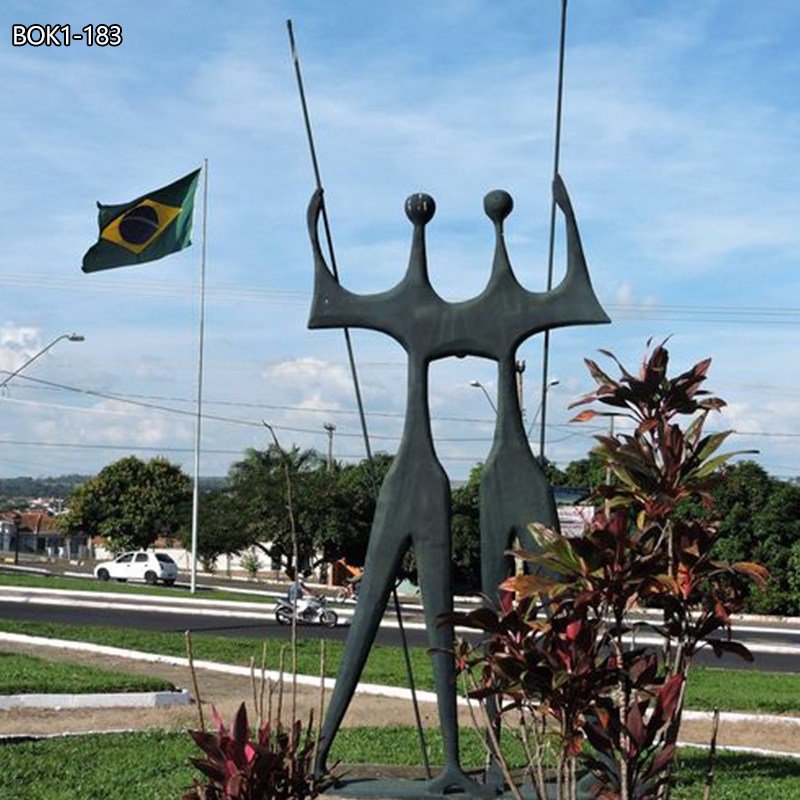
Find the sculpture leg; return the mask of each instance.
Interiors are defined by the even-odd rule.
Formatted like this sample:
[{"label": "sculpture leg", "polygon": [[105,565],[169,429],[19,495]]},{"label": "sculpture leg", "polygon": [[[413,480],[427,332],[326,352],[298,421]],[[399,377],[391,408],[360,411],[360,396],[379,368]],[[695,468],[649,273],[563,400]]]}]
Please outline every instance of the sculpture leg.
[{"label": "sculpture leg", "polygon": [[359,599],[347,637],[343,655],[321,733],[320,742],[314,772],[319,776],[325,774],[328,755],[334,738],[339,729],[361,675],[380,623],[399,568],[401,558],[408,546],[409,538],[408,529],[403,519],[390,504],[379,505],[372,530],[362,579]]},{"label": "sculpture leg", "polygon": [[558,521],[554,498],[545,477],[529,450],[502,448],[489,458],[481,479],[480,496],[481,558],[482,590],[487,597],[496,599],[499,584],[508,576],[511,566],[509,557],[504,554],[517,538],[522,548],[536,550],[535,542],[527,527],[534,521],[557,529]]},{"label": "sculpture leg", "polygon": [[[541,470],[525,444],[524,447],[503,447],[493,453],[488,460],[482,476],[480,490],[481,568],[482,593],[491,600],[499,600],[498,586],[514,571],[511,559],[505,552],[515,545],[515,539],[524,550],[536,550],[536,544],[528,528],[529,523],[536,521],[552,527],[558,524],[552,493]],[[502,771],[497,759],[489,760],[486,776],[486,784],[500,790],[505,786]],[[490,697],[487,701],[487,714],[498,738],[500,734],[500,722],[497,702]]]},{"label": "sculpture leg", "polygon": [[[429,642],[434,651],[432,655],[433,668],[444,754],[444,771],[428,784],[428,793],[441,793],[457,788],[472,796],[488,797],[494,795],[493,791],[474,782],[461,770],[458,748],[457,686],[454,659],[452,652],[454,637],[452,625],[439,625],[439,615],[452,612],[452,595],[450,565],[451,556],[449,531],[445,531],[442,537],[426,535],[423,541],[413,541],[418,569],[418,578],[425,611],[426,626]],[[425,516],[426,534],[434,530],[433,520]]]}]

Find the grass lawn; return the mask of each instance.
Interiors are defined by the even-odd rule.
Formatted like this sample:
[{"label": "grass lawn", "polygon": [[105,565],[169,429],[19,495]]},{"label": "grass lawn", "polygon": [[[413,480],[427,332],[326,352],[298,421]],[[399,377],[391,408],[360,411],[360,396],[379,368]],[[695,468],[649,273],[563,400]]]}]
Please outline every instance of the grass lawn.
[{"label": "grass lawn", "polygon": [[[43,588],[61,590],[114,593],[140,595],[192,598],[188,590],[180,588],[168,587],[162,585],[152,586],[142,583],[123,583],[113,580],[106,582],[92,579],[63,576],[49,576],[18,573],[7,573],[0,571],[0,586],[17,586],[23,588]],[[230,600],[242,602],[253,602],[274,603],[275,598],[267,595],[245,595],[222,590],[198,588],[195,598],[213,600]],[[247,587],[257,591],[257,584]]]},{"label": "grass lawn", "polygon": [[[187,764],[187,757],[200,754],[185,734],[137,733],[81,736],[11,745],[0,745],[0,800],[151,800],[176,800],[190,780],[194,770]],[[759,800],[779,797],[783,800],[800,800],[800,762],[721,752],[717,761],[713,800]],[[415,729],[343,729],[337,738],[333,754],[344,763],[400,764],[417,765],[420,761]],[[686,749],[679,757],[678,785],[674,794],[675,800],[693,800],[702,796],[705,753]],[[473,731],[463,731],[463,763],[474,766],[482,764],[482,750]],[[429,737],[432,764],[441,761],[441,742],[433,732]]]},{"label": "grass lawn", "polygon": [[686,707],[698,710],[712,710],[716,707],[725,710],[757,711],[764,713],[800,713],[800,673],[775,673],[744,670],[701,668],[696,667],[691,670],[688,681]]},{"label": "grass lawn", "polygon": [[[81,641],[185,657],[185,646],[183,632],[156,632],[106,627],[23,622],[0,619],[0,630]],[[194,634],[192,638],[195,659],[249,666],[251,657],[255,656],[258,665],[261,659],[262,641],[251,638]],[[407,685],[402,652],[399,648],[376,646],[370,655],[362,681],[399,686]],[[298,673],[319,675],[320,640],[306,640],[298,641]],[[431,662],[425,648],[413,648],[411,654],[415,678],[419,688],[433,688]],[[343,642],[327,641],[327,677],[336,677],[343,648]],[[281,649],[287,646],[287,639],[272,638],[263,640],[267,646],[267,666],[271,669],[278,669]],[[289,667],[288,647],[285,666]]]},{"label": "grass lawn", "polygon": [[[687,693],[686,707],[699,710],[710,710],[717,706],[724,710],[756,711],[766,713],[800,713],[800,674],[769,673],[747,670],[713,669],[696,667],[691,672]],[[0,630],[81,641],[178,656],[185,656],[183,634],[176,632],[154,632],[102,627],[13,621],[0,619]],[[248,666],[253,655],[260,664],[262,642],[257,639],[197,634],[193,636],[195,658]],[[401,649],[396,647],[375,646],[370,654],[362,679],[366,682],[397,686],[407,686],[406,672]],[[410,648],[416,685],[421,689],[433,690],[431,661],[426,648]],[[319,667],[319,640],[305,640],[298,642],[298,672],[317,675]],[[326,673],[328,677],[336,677],[344,643],[328,640],[326,647],[328,655]],[[286,644],[285,639],[266,639],[268,668],[277,669],[280,651]]]},{"label": "grass lawn", "polygon": [[7,653],[0,653],[0,695],[38,693],[142,692],[175,689],[169,681],[82,665],[50,661],[31,656]]}]

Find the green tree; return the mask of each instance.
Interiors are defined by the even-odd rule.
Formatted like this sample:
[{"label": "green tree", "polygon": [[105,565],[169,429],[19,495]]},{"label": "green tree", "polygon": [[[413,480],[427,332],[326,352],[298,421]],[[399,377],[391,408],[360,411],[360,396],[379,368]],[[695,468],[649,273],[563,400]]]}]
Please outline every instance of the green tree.
[{"label": "green tree", "polygon": [[[198,534],[197,539],[198,557],[205,566],[213,564],[219,556],[238,553],[250,544],[239,513],[236,501],[227,491],[209,491],[200,495],[198,513]],[[187,550],[191,548],[191,525],[186,523],[181,532],[182,544]]]},{"label": "green tree", "polygon": [[754,611],[766,613],[800,614],[800,604],[794,588],[797,577],[795,572],[797,565],[793,557],[800,545],[800,487],[773,478],[772,490],[766,502],[753,518],[753,527],[756,543],[752,558],[768,566],[772,578],[765,592],[754,592],[751,602]]},{"label": "green tree", "polygon": [[[376,493],[392,461],[389,455],[381,453],[374,454],[372,468],[365,459],[357,464],[344,466],[335,462],[329,472],[326,461],[316,450],[304,450],[294,447],[286,453],[293,493],[293,506],[301,569],[322,561],[334,561],[344,557],[352,564],[363,564],[370,530],[375,511]],[[228,478],[231,513],[236,516],[238,528],[233,537],[239,547],[255,546],[287,567],[291,566],[292,549],[287,504],[287,490],[283,456],[278,448],[272,445],[265,450],[247,450],[243,459],[232,466]]]},{"label": "green tree", "polygon": [[[229,472],[230,494],[243,527],[243,537],[248,545],[256,546],[271,557],[277,559],[285,558],[288,566],[292,550],[291,533],[287,504],[287,489],[283,454],[276,446],[271,445],[264,450],[247,449],[242,460],[233,464]],[[313,525],[309,525],[309,506],[317,500],[308,496],[309,484],[308,475],[318,469],[323,462],[316,450],[293,447],[285,453],[293,490],[293,501],[299,551],[302,562],[314,556]]]},{"label": "green tree", "polygon": [[598,454],[591,451],[588,457],[570,462],[564,473],[565,481],[563,485],[576,488],[582,488],[592,491],[605,482],[606,478],[606,466]]},{"label": "green tree", "polygon": [[720,517],[719,526],[720,536],[714,551],[715,557],[733,560],[757,560],[770,570],[771,578],[766,590],[754,589],[748,599],[746,610],[762,613],[800,614],[800,597],[795,587],[798,578],[795,571],[798,565],[796,554],[800,549],[800,486],[771,477],[761,465],[748,460],[729,467],[713,496],[716,512]]},{"label": "green tree", "polygon": [[747,460],[728,467],[724,473],[724,478],[715,489],[713,497],[716,511],[720,519],[719,530],[719,538],[715,551],[715,556],[737,560],[753,557],[757,542],[753,522],[755,515],[765,506],[773,488],[774,481],[760,465],[753,461]]},{"label": "green tree", "polygon": [[366,458],[354,465],[337,466],[332,474],[325,474],[323,480],[326,485],[327,513],[321,522],[317,534],[317,548],[331,561],[344,557],[352,565],[364,565],[369,536],[375,512],[377,493],[392,462],[392,456],[380,452],[373,454],[372,465]]},{"label": "green tree", "polygon": [[465,593],[481,591],[480,522],[479,493],[483,464],[478,464],[471,471],[467,482],[452,492],[452,557],[454,590]]},{"label": "green tree", "polygon": [[162,458],[154,458],[146,462],[130,455],[107,466],[98,475],[75,489],[68,512],[60,518],[62,529],[68,533],[84,532],[92,536],[99,535],[104,537],[112,549],[117,550],[149,547],[159,536],[173,537],[184,524],[189,513],[191,490],[190,480],[179,467]]}]

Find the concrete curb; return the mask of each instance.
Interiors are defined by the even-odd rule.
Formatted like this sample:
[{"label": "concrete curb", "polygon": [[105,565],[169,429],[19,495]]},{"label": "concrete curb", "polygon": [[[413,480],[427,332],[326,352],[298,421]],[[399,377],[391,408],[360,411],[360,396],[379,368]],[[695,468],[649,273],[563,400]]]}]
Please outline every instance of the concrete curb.
[{"label": "concrete curb", "polygon": [[[783,751],[774,751],[761,748],[735,745],[724,745],[716,744],[716,751],[723,751],[736,752],[776,758],[800,759],[800,753]],[[695,748],[705,750],[710,750],[710,745],[706,743],[698,743],[678,741],[676,744],[678,748]]]},{"label": "concrete curb", "polygon": [[[730,712],[720,711],[720,722],[751,724],[784,724],[800,726],[800,717],[770,714],[739,712]],[[682,714],[682,718],[687,721],[713,721],[713,712],[703,711],[685,710]]]},{"label": "concrete curb", "polygon": [[44,733],[0,734],[0,745],[10,744],[11,745],[37,741],[95,735],[134,733],[139,733],[144,732],[139,729],[131,728],[120,728],[118,729],[112,729],[81,731],[68,731],[56,733]]},{"label": "concrete curb", "polygon": [[84,708],[154,708],[189,705],[191,701],[188,691],[183,689],[177,691],[96,693],[78,694],[51,694],[47,693],[0,695],[0,710],[7,710],[25,708],[69,709]]}]

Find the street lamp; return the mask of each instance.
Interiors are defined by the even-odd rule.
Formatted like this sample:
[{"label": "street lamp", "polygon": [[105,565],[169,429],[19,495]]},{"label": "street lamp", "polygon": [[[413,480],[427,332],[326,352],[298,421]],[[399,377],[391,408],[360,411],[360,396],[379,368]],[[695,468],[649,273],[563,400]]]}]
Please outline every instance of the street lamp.
[{"label": "street lamp", "polygon": [[[538,405],[533,418],[528,428],[527,435],[528,440],[535,425],[542,408],[544,401],[544,395]],[[546,391],[559,384],[561,380],[555,379],[548,382],[546,386]]]},{"label": "street lamp", "polygon": [[[25,362],[18,368],[7,376],[0,384],[0,390],[4,389],[14,377],[18,375],[26,368],[46,352],[56,345],[60,341],[65,339],[69,341],[76,342],[84,341],[84,336],[73,332],[60,335],[54,339],[48,344]],[[15,544],[14,565],[18,564],[19,560],[20,538],[20,533],[18,529],[15,538]]]},{"label": "street lamp", "polygon": [[74,333],[63,334],[57,337],[42,349],[25,362],[18,368],[4,379],[0,385],[0,390],[6,387],[11,380],[19,374],[32,363],[62,340],[66,339],[67,341],[78,342],[84,341],[85,336]]},{"label": "street lamp", "polygon": [[496,415],[497,413],[497,408],[494,402],[483,384],[478,380],[472,380],[469,385],[474,388],[479,388],[484,394],[486,398],[493,410]]}]

